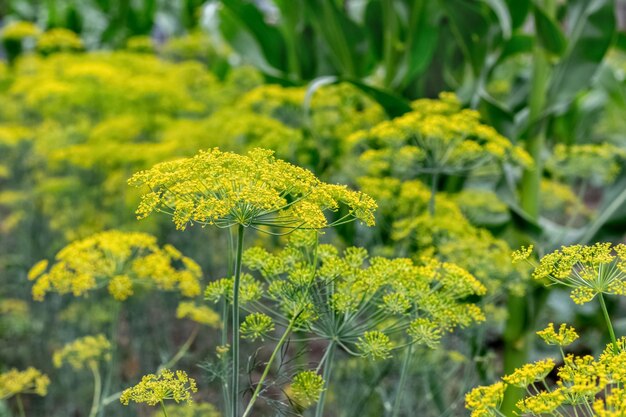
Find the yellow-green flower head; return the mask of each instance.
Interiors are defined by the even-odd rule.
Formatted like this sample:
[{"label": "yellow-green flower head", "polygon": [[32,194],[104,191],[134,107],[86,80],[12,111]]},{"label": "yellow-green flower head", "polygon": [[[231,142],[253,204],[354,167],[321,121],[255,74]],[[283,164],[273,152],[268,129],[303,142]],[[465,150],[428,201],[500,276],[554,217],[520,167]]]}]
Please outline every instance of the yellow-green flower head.
[{"label": "yellow-green flower head", "polygon": [[551,345],[557,345],[563,347],[567,346],[574,342],[579,337],[574,328],[573,327],[569,327],[564,323],[560,325],[558,332],[556,332],[553,323],[549,323],[547,327],[543,330],[537,332],[537,334],[543,339],[546,344]]},{"label": "yellow-green flower head", "polygon": [[243,338],[254,340],[259,339],[263,340],[263,337],[274,330],[274,324],[272,318],[263,313],[252,313],[247,316],[240,327],[240,331]]},{"label": "yellow-green flower head", "polygon": [[363,356],[374,360],[387,359],[391,357],[391,351],[393,347],[393,344],[387,335],[379,331],[369,331],[364,333],[364,335],[358,339],[356,346]]},{"label": "yellow-green flower head", "polygon": [[[228,303],[232,303],[234,292],[234,278],[224,278],[211,282],[207,287],[204,294],[206,300],[216,303],[225,298]],[[261,298],[264,292],[263,285],[249,274],[243,273],[240,278],[239,299],[240,305],[244,305],[251,302],[256,301]]]},{"label": "yellow-green flower head", "polygon": [[154,52],[154,44],[152,38],[149,36],[138,35],[140,36],[133,36],[127,39],[125,46],[127,50],[139,53],[150,53]]},{"label": "yellow-green flower head", "polygon": [[76,340],[66,345],[62,349],[54,351],[53,358],[53,362],[55,367],[59,368],[66,363],[76,370],[82,370],[85,366],[90,367],[97,366],[98,361],[109,361],[111,357],[111,344],[103,334],[93,336],[87,336]]},{"label": "yellow-green flower head", "polygon": [[556,389],[552,391],[544,391],[534,395],[526,397],[516,403],[517,408],[523,413],[537,416],[544,415],[554,415],[555,410],[562,405],[567,404],[567,398],[562,389]]},{"label": "yellow-green flower head", "polygon": [[488,386],[477,387],[465,395],[465,406],[467,409],[472,411],[471,416],[474,417],[479,417],[494,416],[496,415],[494,410],[498,409],[502,402],[506,385],[504,382],[500,381],[496,383]]},{"label": "yellow-green flower head", "polygon": [[563,389],[563,392],[567,394],[570,401],[579,403],[588,400],[604,389],[610,382],[605,363],[597,362],[594,357],[589,355],[581,356],[576,356],[569,354],[564,359],[564,365],[558,369],[558,376],[557,385]]},{"label": "yellow-green flower head", "polygon": [[202,274],[200,267],[192,260],[184,256],[170,244],[159,248],[155,237],[144,233],[113,231],[106,231],[69,244],[56,255],[55,263],[48,268],[47,260],[41,261],[34,265],[28,275],[29,280],[35,281],[32,292],[34,300],[42,301],[48,292],[56,292],[60,294],[71,293],[75,296],[83,296],[106,285],[110,294],[117,300],[122,301],[134,294],[134,288],[153,288],[169,291],[179,291],[183,296],[194,297],[201,292],[200,281]]},{"label": "yellow-green flower head", "polygon": [[23,371],[20,371],[14,368],[4,373],[0,374],[0,400],[5,400],[17,394],[34,394],[45,397],[50,381],[47,375],[43,374],[38,370],[32,367],[30,367]]},{"label": "yellow-green flower head", "polygon": [[157,374],[150,374],[143,376],[141,382],[134,386],[123,391],[120,398],[120,402],[127,406],[131,400],[137,403],[145,403],[149,405],[156,405],[161,403],[166,400],[173,400],[177,403],[192,403],[192,399],[191,394],[197,392],[196,382],[193,378],[189,378],[185,371],[179,371],[172,372],[166,368]]},{"label": "yellow-green flower head", "polygon": [[532,245],[527,246],[529,247],[522,247],[511,254],[512,262],[515,264],[519,263],[523,261],[527,261],[531,255],[533,251],[534,246]]},{"label": "yellow-green flower head", "polygon": [[41,30],[34,24],[30,22],[22,21],[17,21],[9,24],[4,27],[0,33],[0,40],[21,40],[25,38],[38,36]]},{"label": "yellow-green flower head", "polygon": [[508,384],[524,388],[538,381],[543,381],[553,368],[554,370],[555,364],[552,359],[544,359],[531,364],[527,364],[515,370],[512,374],[504,376],[502,379]]},{"label": "yellow-green flower head", "polygon": [[236,224],[255,227],[272,226],[291,229],[304,228],[322,228],[331,226],[324,213],[328,211],[337,211],[343,204],[349,213],[340,220],[358,219],[369,225],[373,225],[376,204],[370,197],[362,193],[349,190],[343,186],[326,184],[317,179],[311,172],[274,158],[272,151],[257,149],[243,155],[211,149],[200,153],[191,158],[158,164],[149,170],[137,173],[129,180],[129,184],[137,187],[148,186],[152,191],[144,195],[137,210],[138,218],[144,218],[156,210],[171,214],[178,229],[185,229],[189,224],[216,225],[220,227],[228,227]]},{"label": "yellow-green flower head", "polygon": [[219,328],[221,324],[220,316],[215,311],[208,307],[203,305],[198,305],[193,302],[180,302],[177,308],[176,317],[180,319],[187,318],[198,323],[206,325],[215,328]]},{"label": "yellow-green flower head", "polygon": [[40,36],[37,41],[37,50],[44,55],[47,54],[59,52],[71,52],[80,51],[84,49],[83,43],[80,37],[74,32],[70,30],[62,28],[55,28],[47,31]]},{"label": "yellow-green flower head", "polygon": [[294,376],[291,386],[291,399],[297,404],[302,407],[308,407],[314,404],[318,401],[321,394],[325,389],[325,382],[322,377],[313,371],[302,371]]},{"label": "yellow-green flower head", "polygon": [[443,334],[442,329],[436,323],[429,319],[425,318],[418,318],[411,322],[410,326],[407,332],[414,342],[418,344],[422,344],[432,349],[437,347]]},{"label": "yellow-green flower head", "polygon": [[571,288],[571,298],[578,304],[583,304],[590,301],[598,294],[626,295],[626,245],[620,244],[613,246],[609,243],[597,243],[591,246],[577,245],[563,247],[543,257],[533,273],[533,277],[538,280],[547,279],[554,283],[561,284]]},{"label": "yellow-green flower head", "polygon": [[551,174],[557,178],[566,180],[579,179],[591,180],[599,185],[611,183],[621,171],[621,167],[626,156],[626,150],[607,142],[599,144],[587,144],[573,145],[557,144],[554,148],[551,156],[546,162],[546,167]]},{"label": "yellow-green flower head", "polygon": [[626,413],[626,389],[616,387],[609,392],[604,399],[600,398],[593,403],[593,410],[596,417],[623,417]]},{"label": "yellow-green flower head", "polygon": [[383,121],[366,132],[358,132],[350,138],[356,148],[362,151],[361,160],[370,175],[389,175],[400,178],[414,178],[418,172],[440,172],[455,173],[474,169],[490,162],[508,160],[526,167],[532,165],[532,159],[522,148],[515,146],[493,128],[481,123],[479,113],[473,110],[461,109],[458,102],[452,103],[447,97],[439,100],[423,99],[414,103],[412,111],[390,121]]}]

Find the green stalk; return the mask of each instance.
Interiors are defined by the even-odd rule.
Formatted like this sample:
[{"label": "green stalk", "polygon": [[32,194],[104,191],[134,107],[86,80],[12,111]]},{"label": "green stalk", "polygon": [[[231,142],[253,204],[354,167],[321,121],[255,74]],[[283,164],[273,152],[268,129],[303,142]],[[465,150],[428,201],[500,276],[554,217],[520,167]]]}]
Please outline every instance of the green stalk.
[{"label": "green stalk", "polygon": [[161,408],[165,417],[168,417],[168,414],[165,407],[163,400],[160,401]]},{"label": "green stalk", "polygon": [[320,397],[316,407],[315,417],[322,417],[325,404],[326,396],[327,391],[329,386],[333,360],[336,348],[335,341],[331,341],[327,348],[323,370],[322,375],[325,384],[325,388],[320,395]]},{"label": "green stalk", "polygon": [[100,407],[100,403],[102,387],[101,380],[100,372],[98,368],[98,364],[95,362],[91,362],[90,365],[91,370],[94,377],[94,393],[91,410],[90,409],[89,417],[95,417]]},{"label": "green stalk", "polygon": [[412,357],[413,344],[409,344],[405,350],[403,359],[401,367],[400,378],[398,385],[396,389],[394,404],[392,410],[391,417],[397,417],[399,413],[401,406],[401,402],[402,395],[408,374],[409,369]]},{"label": "green stalk", "polygon": [[[545,145],[547,123],[542,117],[546,102],[546,94],[550,72],[550,64],[547,51],[536,41],[533,52],[534,63],[531,90],[529,101],[529,117],[531,124],[529,136],[526,141],[526,150],[534,158],[534,166],[526,169],[523,174],[521,186],[521,207],[531,218],[538,220],[540,211],[540,187],[543,174],[542,151]],[[504,334],[504,373],[508,374],[527,362],[528,351],[529,347],[527,335],[531,326],[530,314],[526,297],[521,297],[510,295],[508,302],[508,318]],[[504,415],[513,415],[517,401],[524,395],[523,390],[509,387],[505,393],[501,409]],[[556,7],[554,0],[544,0],[544,7],[547,13],[554,16]]]},{"label": "green stalk", "polygon": [[618,352],[618,346],[616,337],[614,331],[607,308],[605,303],[604,298],[602,293],[599,294],[599,299],[602,311],[607,325],[614,350],[614,354]]},{"label": "green stalk", "polygon": [[256,388],[251,398],[245,411],[244,412],[243,417],[247,417],[252,410],[253,406],[257,399],[261,391],[264,381],[269,373],[272,364],[278,353],[290,334],[293,327],[298,316],[296,315],[290,322],[287,328],[279,341],[273,351],[266,365],[263,373],[257,384]]},{"label": "green stalk", "polygon": [[164,364],[159,367],[159,369],[168,369],[174,366],[187,352],[196,338],[199,332],[200,326],[196,325],[194,329],[188,338],[171,359]]},{"label": "green stalk", "polygon": [[231,417],[239,417],[239,403],[238,399],[239,383],[239,345],[240,339],[239,316],[239,292],[243,250],[244,226],[240,224],[238,228],[237,245],[235,261],[235,270],[233,290],[232,321],[232,376],[231,380],[232,384],[231,389]]},{"label": "green stalk", "polygon": [[435,172],[435,173],[432,174],[431,183],[431,193],[429,201],[429,214],[434,217],[435,211],[436,196],[437,190],[437,185],[439,174]]},{"label": "green stalk", "polygon": [[382,19],[384,23],[383,38],[383,59],[385,68],[384,83],[385,87],[389,88],[393,80],[396,75],[394,47],[394,43],[397,41],[396,37],[397,33],[396,26],[397,22],[396,22],[393,4],[395,0],[384,0],[382,3]]},{"label": "green stalk", "polygon": [[18,406],[19,416],[21,417],[25,417],[25,412],[23,404],[21,397],[22,396],[18,393],[16,396],[16,401]]}]

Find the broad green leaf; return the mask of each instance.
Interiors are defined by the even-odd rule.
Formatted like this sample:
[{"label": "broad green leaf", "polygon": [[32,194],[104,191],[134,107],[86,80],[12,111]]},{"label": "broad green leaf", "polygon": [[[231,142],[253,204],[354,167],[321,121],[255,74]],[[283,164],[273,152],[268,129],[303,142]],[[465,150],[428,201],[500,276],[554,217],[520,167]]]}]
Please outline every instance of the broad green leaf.
[{"label": "broad green leaf", "polygon": [[506,0],[506,1],[511,18],[513,29],[518,28],[524,24],[528,16],[530,10],[531,2],[530,0]]},{"label": "broad green leaf", "polygon": [[512,34],[512,20],[511,15],[508,8],[505,0],[482,0],[486,2],[496,15],[498,19],[503,36],[506,39],[510,38]]},{"label": "broad green leaf", "polygon": [[538,40],[545,49],[550,52],[557,55],[561,55],[564,51],[566,47],[566,41],[558,23],[545,13],[545,11],[535,4],[533,10],[536,33]]},{"label": "broad green leaf", "polygon": [[616,25],[614,12],[615,5],[613,0],[573,0],[568,3],[568,13],[566,19],[568,23],[567,34],[569,44],[563,57],[554,70],[548,93],[548,102],[551,109],[557,110],[568,104],[578,92],[590,85],[592,79],[602,62],[615,34]]},{"label": "broad green leaf", "polygon": [[[252,3],[241,0],[222,0],[222,4],[229,13],[231,28],[224,35],[230,41],[239,37],[235,30],[245,31],[254,39],[263,55],[264,60],[274,68],[284,72],[286,68],[286,63],[285,56],[286,46],[283,38],[280,32],[277,28],[266,23],[263,15],[257,7]],[[240,52],[246,57],[245,53],[249,52],[250,48],[245,46],[240,42],[235,42],[232,47],[241,48]]]}]

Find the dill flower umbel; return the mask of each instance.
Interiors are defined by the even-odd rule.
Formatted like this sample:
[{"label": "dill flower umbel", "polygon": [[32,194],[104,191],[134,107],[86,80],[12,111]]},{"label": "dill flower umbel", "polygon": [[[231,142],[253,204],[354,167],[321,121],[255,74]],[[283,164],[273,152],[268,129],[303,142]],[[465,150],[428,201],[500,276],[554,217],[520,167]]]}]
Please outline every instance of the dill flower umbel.
[{"label": "dill flower umbel", "polygon": [[198,323],[206,325],[215,328],[219,328],[221,324],[220,316],[215,311],[208,307],[203,305],[198,305],[193,302],[180,302],[176,311],[176,317],[180,319],[183,318],[187,318]]},{"label": "dill flower umbel", "polygon": [[314,371],[304,371],[297,374],[293,379],[291,387],[292,400],[301,407],[308,407],[316,403],[319,399],[325,385],[323,378]]},{"label": "dill flower umbel", "polygon": [[502,402],[506,385],[501,381],[489,386],[481,386],[474,389],[465,395],[465,402],[466,408],[472,411],[471,417],[481,417],[494,416],[495,414],[494,410],[498,409]]},{"label": "dill flower umbel", "polygon": [[184,256],[170,244],[159,248],[155,237],[142,233],[114,231],[106,231],[72,243],[61,250],[56,256],[55,263],[48,268],[48,263],[45,259],[34,265],[28,274],[28,279],[35,282],[32,289],[33,298],[41,302],[49,291],[61,294],[71,293],[75,296],[81,296],[105,286],[113,298],[122,302],[135,293],[134,288],[155,288],[168,291],[178,290],[183,296],[192,297],[200,293],[201,268],[192,260]]},{"label": "dill flower umbel", "polygon": [[164,400],[173,400],[177,403],[192,403],[192,399],[191,394],[197,392],[196,382],[193,378],[189,378],[186,372],[178,370],[174,372],[165,369],[157,374],[150,374],[143,376],[141,381],[136,385],[123,391],[120,398],[120,402],[125,405],[128,405],[130,401],[152,405],[162,404]]},{"label": "dill flower umbel", "polygon": [[579,337],[576,331],[573,327],[569,327],[564,323],[560,325],[558,332],[555,332],[554,323],[549,323],[547,327],[543,330],[537,332],[537,334],[543,339],[546,344],[551,345],[557,345],[561,347],[567,346],[574,342]]},{"label": "dill flower umbel", "polygon": [[111,344],[103,334],[95,336],[87,336],[76,340],[66,345],[61,349],[54,352],[53,357],[53,362],[55,367],[59,368],[65,363],[69,364],[74,370],[80,370],[86,367],[92,367],[96,365],[98,361],[102,360],[106,361],[110,360]]},{"label": "dill flower umbel", "polygon": [[254,340],[259,338],[263,339],[263,336],[274,330],[274,324],[271,317],[263,313],[254,313],[247,316],[241,326],[241,334],[243,338]]},{"label": "dill flower umbel", "polygon": [[274,158],[272,151],[256,149],[244,156],[215,149],[201,152],[194,157],[159,164],[148,170],[137,173],[130,178],[129,184],[136,187],[148,186],[151,191],[144,195],[137,211],[138,218],[146,217],[156,210],[171,214],[178,229],[184,229],[190,224],[215,225],[219,227],[228,227],[236,224],[248,227],[274,226],[292,229],[303,228],[323,228],[331,225],[324,215],[325,210],[336,211],[344,204],[349,212],[338,221],[343,222],[355,218],[369,225],[373,225],[376,203],[368,196],[341,186],[322,183],[311,172]]},{"label": "dill flower umbel", "polygon": [[17,394],[36,394],[40,396],[45,396],[47,393],[47,389],[50,381],[47,375],[43,374],[38,370],[32,367],[30,367],[23,371],[20,371],[14,368],[4,373],[0,374],[0,400],[5,400]]},{"label": "dill flower umbel", "polygon": [[[620,244],[614,246],[609,243],[597,243],[589,246],[581,245],[564,246],[560,249],[544,256],[536,266],[532,276],[538,280],[546,280],[571,288],[571,298],[578,304],[585,304],[600,294],[626,295],[626,245]],[[530,248],[523,252],[523,256],[527,254]],[[522,259],[522,253],[517,258]]]},{"label": "dill flower umbel", "polygon": [[387,359],[392,356],[390,352],[393,347],[393,345],[388,336],[379,331],[368,331],[361,337],[359,339],[356,345],[359,350],[364,356],[375,360],[380,359]]}]

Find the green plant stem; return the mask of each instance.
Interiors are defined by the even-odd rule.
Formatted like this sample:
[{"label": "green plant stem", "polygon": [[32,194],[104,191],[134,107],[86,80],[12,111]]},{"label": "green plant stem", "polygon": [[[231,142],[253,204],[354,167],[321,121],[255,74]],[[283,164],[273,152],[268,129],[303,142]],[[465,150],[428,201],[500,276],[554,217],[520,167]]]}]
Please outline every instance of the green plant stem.
[{"label": "green plant stem", "polygon": [[401,367],[400,378],[399,382],[396,389],[394,404],[392,410],[391,417],[397,417],[400,411],[402,399],[402,395],[408,374],[411,362],[413,350],[413,344],[409,344],[405,350],[403,359]]},{"label": "green plant stem", "polygon": [[244,225],[238,225],[237,242],[237,246],[235,259],[235,263],[233,293],[232,316],[232,356],[231,401],[231,417],[239,417],[239,403],[238,399],[239,383],[239,343],[240,339],[239,316],[239,292],[242,260],[244,232]]},{"label": "green plant stem", "polygon": [[18,393],[16,396],[16,401],[18,406],[19,416],[21,417],[25,417],[25,412],[23,404],[21,397],[22,396]]},{"label": "green plant stem", "polygon": [[330,383],[330,378],[332,369],[332,365],[336,348],[336,344],[335,341],[331,341],[328,346],[325,354],[324,360],[325,360],[323,368],[322,376],[324,380],[325,387],[321,394],[318,402],[316,406],[315,417],[322,417],[325,404],[326,396]]},{"label": "green plant stem", "polygon": [[611,321],[608,312],[602,292],[599,295],[599,299],[601,307],[609,332],[610,337],[613,345],[614,351],[616,353],[618,352],[618,348],[617,341]]},{"label": "green plant stem", "polygon": [[434,173],[432,174],[431,183],[431,193],[429,201],[429,213],[432,217],[435,214],[436,202],[437,184],[439,175],[438,173]]},{"label": "green plant stem", "polygon": [[195,325],[194,329],[190,335],[184,343],[172,358],[164,364],[159,367],[159,370],[170,368],[176,364],[187,352],[199,333],[200,325]]},{"label": "green plant stem", "polygon": [[161,408],[165,417],[168,417],[168,414],[165,407],[163,400],[160,401]]},{"label": "green plant stem", "polygon": [[100,372],[97,363],[91,361],[90,366],[91,370],[94,377],[94,393],[91,410],[90,409],[89,417],[95,417],[100,407],[100,403],[102,388]]},{"label": "green plant stem", "polygon": [[384,23],[383,43],[383,56],[385,68],[384,83],[385,87],[389,88],[393,80],[396,75],[394,47],[395,42],[397,41],[396,18],[394,11],[394,0],[384,0],[382,3],[382,19]]},{"label": "green plant stem", "polygon": [[278,342],[271,355],[266,365],[263,373],[257,384],[256,388],[251,398],[245,411],[244,412],[243,417],[247,417],[252,410],[253,406],[257,399],[261,391],[264,382],[271,368],[271,366],[281,348],[287,339],[292,330],[296,320],[297,314],[290,322],[287,328]]}]

